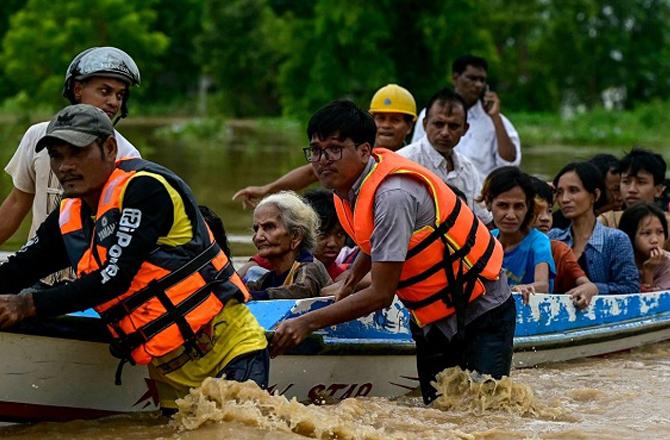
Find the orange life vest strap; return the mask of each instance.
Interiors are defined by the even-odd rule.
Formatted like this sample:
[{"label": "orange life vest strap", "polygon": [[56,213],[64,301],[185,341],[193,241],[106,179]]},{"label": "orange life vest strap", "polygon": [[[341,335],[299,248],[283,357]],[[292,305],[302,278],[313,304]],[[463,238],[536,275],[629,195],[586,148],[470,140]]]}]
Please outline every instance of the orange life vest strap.
[{"label": "orange life vest strap", "polygon": [[[151,281],[147,286],[101,313],[101,317],[104,322],[113,328],[117,336],[109,345],[113,355],[133,363],[131,354],[134,349],[144,344],[171,325],[176,324],[182,336],[185,345],[193,350],[198,351],[195,341],[196,336],[186,318],[187,314],[212,295],[211,286],[227,281],[235,272],[230,261],[218,272],[214,279],[194,292],[184,301],[176,306],[167,295],[166,290],[197,272],[210,262],[222,252],[214,241],[210,246],[189,262],[161,279]],[[166,311],[161,317],[143,326],[130,334],[126,334],[118,325],[118,321],[128,315],[155,296]],[[236,294],[237,288],[231,284],[231,289],[224,295],[217,295],[223,304]]]},{"label": "orange life vest strap", "polygon": [[[405,288],[422,281],[433,275],[441,269],[449,270],[451,263],[463,258],[468,254],[474,245],[478,223],[473,222],[467,236],[467,240],[460,249],[448,254],[448,260],[443,260],[439,261],[434,265],[423,272],[399,282],[398,287]],[[453,225],[462,207],[462,202],[459,198],[457,200],[450,216],[429,235],[407,252],[407,259],[413,257],[438,239],[442,239],[447,247],[448,245],[444,237]],[[467,275],[474,277],[479,275],[491,257],[495,248],[495,240],[490,236],[487,248],[475,265],[468,270]]]},{"label": "orange life vest strap", "polygon": [[[154,280],[144,288],[125,298],[118,303],[101,313],[100,315],[104,322],[110,325],[113,325],[124,317],[129,315],[153,297],[158,297],[160,301],[159,295],[199,270],[217,256],[221,251],[216,242],[214,242],[197,256],[182,266],[158,280]],[[229,279],[234,272],[233,265],[229,262],[219,273],[214,282],[218,283]],[[169,312],[168,308],[165,309]]]},{"label": "orange life vest strap", "polygon": [[[412,301],[405,299],[402,300],[404,305],[411,310],[422,308],[438,300],[443,300],[448,306],[453,307],[455,306],[454,302],[449,294],[453,291],[453,287],[448,285],[436,293],[428,297],[418,301]],[[481,259],[468,271],[462,275],[462,280],[467,283],[472,283],[473,287],[476,280],[483,267],[486,263],[486,259],[490,257],[495,247],[495,242],[491,241]],[[441,262],[429,269],[431,275],[441,268],[445,268],[447,272],[447,277],[455,281],[457,277],[453,273],[450,263],[454,262],[456,253],[449,254],[449,262]],[[399,282],[399,288],[406,287],[410,285],[409,281],[417,282],[422,280],[414,281],[415,276],[406,280]]]},{"label": "orange life vest strap", "polygon": [[[459,215],[462,208],[462,201],[458,196],[452,211],[445,221],[440,224],[434,231],[415,246],[408,250],[406,257],[406,259],[411,258],[421,252],[436,240],[444,236],[454,225]],[[469,234],[469,239],[473,238],[474,234]]]},{"label": "orange life vest strap", "polygon": [[[171,325],[176,323],[185,341],[185,347],[190,345],[194,348],[197,348],[194,344],[195,335],[189,324],[186,321],[184,317],[204,301],[212,294],[210,289],[213,282],[206,284],[195,292],[187,299],[180,304],[175,306],[170,300],[166,293],[157,289],[155,295],[166,309],[166,313],[159,318],[146,324],[132,333],[127,335],[122,332],[110,343],[113,355],[122,359],[126,359],[133,363],[131,353],[133,350],[147,342],[153,337],[163,331]],[[148,287],[155,287],[154,281]]]},{"label": "orange life vest strap", "polygon": [[[484,253],[470,269],[464,273],[463,268],[463,259],[470,251],[474,245],[476,232],[478,225],[477,221],[473,222],[467,236],[467,240],[461,248],[452,253],[450,246],[445,236],[456,220],[463,204],[460,198],[456,198],[456,202],[453,210],[449,217],[430,234],[408,252],[408,258],[415,256],[439,238],[444,244],[444,258],[423,272],[399,282],[398,287],[405,288],[424,280],[443,269],[448,281],[447,285],[434,294],[419,301],[410,301],[403,298],[403,303],[409,310],[416,310],[438,301],[443,301],[447,306],[455,308],[457,323],[457,337],[463,339],[465,328],[465,312],[475,287],[477,279],[493,254],[495,247],[495,239],[491,236]],[[458,262],[458,270],[454,273],[454,262]]]}]

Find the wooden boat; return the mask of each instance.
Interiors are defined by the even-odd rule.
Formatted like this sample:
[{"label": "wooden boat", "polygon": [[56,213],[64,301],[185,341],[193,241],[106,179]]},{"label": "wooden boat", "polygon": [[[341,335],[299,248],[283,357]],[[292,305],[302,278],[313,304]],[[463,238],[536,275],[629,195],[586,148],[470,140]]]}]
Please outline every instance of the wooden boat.
[{"label": "wooden boat", "polygon": [[[114,386],[114,375],[118,361],[108,353],[106,334],[94,312],[88,311],[41,323],[36,323],[0,333],[0,381],[0,422],[17,422],[99,417],[122,412],[156,410],[157,394],[145,368],[125,366],[122,386]],[[327,328],[312,336],[292,352],[271,360],[271,390],[301,400],[326,398],[339,399],[361,396],[397,396],[417,387],[413,342],[410,337],[407,311],[397,301],[390,308],[357,320]],[[597,296],[586,311],[577,311],[566,295],[533,295],[528,305],[523,305],[518,297],[514,366],[523,367],[609,353],[670,339],[670,291],[642,294]],[[249,307],[264,327],[271,331],[280,321],[327,305],[331,299],[316,298],[305,300],[279,300],[249,303]]]}]

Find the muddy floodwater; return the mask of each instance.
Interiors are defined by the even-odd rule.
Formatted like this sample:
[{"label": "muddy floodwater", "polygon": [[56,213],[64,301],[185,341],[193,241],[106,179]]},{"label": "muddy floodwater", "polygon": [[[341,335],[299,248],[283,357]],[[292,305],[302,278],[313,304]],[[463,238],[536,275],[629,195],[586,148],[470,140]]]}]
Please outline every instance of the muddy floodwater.
[{"label": "muddy floodwater", "polygon": [[[0,428],[0,439],[185,439],[302,439],[306,438],[341,439],[595,439],[670,438],[670,342],[613,355],[513,371],[511,378],[498,382],[476,382],[460,371],[447,370],[436,385],[444,395],[431,407],[425,407],[417,394],[393,400],[378,398],[356,398],[319,406],[286,401],[282,396],[271,396],[251,385],[209,380],[182,403],[182,410],[174,420],[169,421],[154,414],[126,415],[91,421],[80,421]],[[130,125],[124,122],[119,129],[137,146],[145,157],[171,167],[192,186],[199,201],[212,207],[222,216],[230,234],[249,235],[251,214],[230,198],[242,186],[264,183],[303,163],[301,148],[306,141],[299,127],[273,126],[269,123],[232,125],[223,133],[205,142],[180,137],[181,124]],[[528,171],[546,178],[551,176],[566,162],[604,151],[620,154],[624,148],[606,149],[559,146],[524,146],[523,166]],[[9,158],[25,127],[3,127],[1,154],[4,164]],[[24,241],[27,228],[23,227],[3,249],[15,249]],[[233,250],[238,255],[248,255],[252,247],[237,243]],[[4,175],[0,195],[4,196],[12,186]],[[77,380],[63,372],[63,380]],[[257,124],[265,125],[260,135]],[[101,376],[100,381],[113,379]]]},{"label": "muddy floodwater", "polygon": [[443,394],[432,407],[425,407],[418,396],[405,396],[395,400],[380,398],[357,398],[320,406],[304,404],[268,394],[254,385],[210,380],[181,403],[181,412],[171,421],[152,414],[121,416],[98,420],[63,423],[46,423],[30,426],[0,428],[0,437],[4,439],[124,439],[302,439],[306,438],[335,439],[596,439],[670,438],[670,343],[662,343],[609,356],[548,365],[538,368],[513,370],[511,378],[500,381],[476,382],[459,370],[446,370],[436,385]]}]

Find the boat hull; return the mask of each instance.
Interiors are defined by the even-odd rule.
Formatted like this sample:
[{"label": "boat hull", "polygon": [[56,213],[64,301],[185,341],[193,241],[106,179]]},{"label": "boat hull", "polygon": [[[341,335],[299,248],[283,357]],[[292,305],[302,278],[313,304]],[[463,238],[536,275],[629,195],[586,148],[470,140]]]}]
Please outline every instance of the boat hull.
[{"label": "boat hull", "polygon": [[[99,321],[92,312],[73,317],[59,318],[58,327],[67,326],[67,333],[51,327],[0,332],[0,348],[3,354],[0,364],[0,422],[17,422],[99,417],[122,412],[157,410],[157,393],[145,367],[125,366],[121,386],[114,385],[114,376],[119,361],[110,355]],[[409,315],[398,302],[390,308],[352,322],[329,327],[311,337],[294,351],[271,361],[270,390],[305,401],[326,401],[363,396],[381,396],[392,397],[404,394],[418,386],[413,344],[408,327]],[[670,339],[670,292],[598,298],[586,312],[575,311],[568,297],[560,295],[535,295],[526,306],[517,297],[517,327],[515,341],[514,366],[523,367],[609,353]],[[283,320],[330,304],[328,298],[298,301],[277,301],[250,303],[250,308],[263,326],[270,331]]]}]

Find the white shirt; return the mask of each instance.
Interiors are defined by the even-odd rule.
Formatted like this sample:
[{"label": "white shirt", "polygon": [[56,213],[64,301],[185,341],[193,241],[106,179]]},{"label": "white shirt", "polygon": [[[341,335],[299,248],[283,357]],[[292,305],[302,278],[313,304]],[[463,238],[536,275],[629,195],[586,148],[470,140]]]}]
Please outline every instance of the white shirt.
[{"label": "white shirt", "polygon": [[492,222],[492,214],[481,204],[474,200],[480,196],[483,181],[474,164],[466,157],[452,150],[453,171],[448,171],[447,160],[431,145],[425,135],[420,140],[400,149],[396,152],[404,157],[414,161],[423,166],[435,174],[446,183],[460,189],[466,196],[467,204],[477,217],[486,224]]},{"label": "white shirt", "polygon": [[[517,131],[508,119],[501,113],[500,115],[507,133],[515,147],[516,155],[514,161],[508,161],[502,158],[498,152],[498,147],[495,132],[495,127],[491,118],[485,111],[479,99],[469,110],[467,117],[470,127],[454,149],[471,160],[484,179],[494,169],[510,165],[519,166],[521,162],[521,156],[520,139]],[[426,112],[423,108],[416,123],[412,141],[414,143],[421,139],[425,134],[423,123]]]},{"label": "white shirt", "polygon": [[[62,192],[61,187],[55,175],[51,171],[48,153],[45,148],[38,153],[35,152],[36,143],[45,135],[49,122],[43,122],[32,125],[25,133],[15,153],[5,168],[6,172],[12,177],[14,187],[26,193],[34,194],[32,209],[32,221],[28,239],[32,237],[36,230],[46,218],[50,212],[58,206]],[[141,157],[139,151],[115,129],[115,137],[117,141],[118,149],[117,158],[126,157]]]}]

